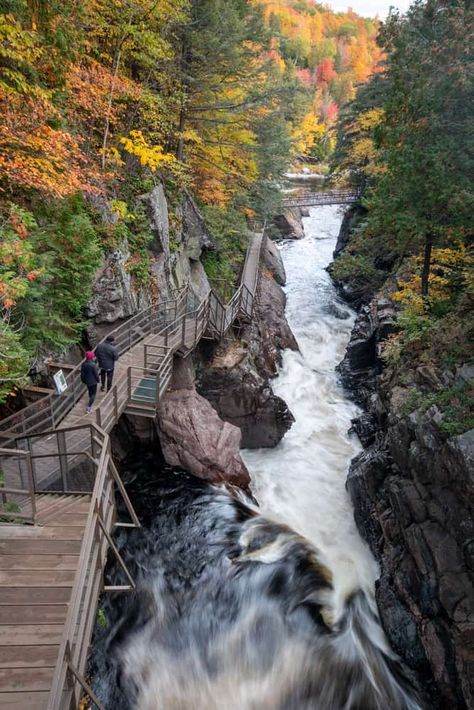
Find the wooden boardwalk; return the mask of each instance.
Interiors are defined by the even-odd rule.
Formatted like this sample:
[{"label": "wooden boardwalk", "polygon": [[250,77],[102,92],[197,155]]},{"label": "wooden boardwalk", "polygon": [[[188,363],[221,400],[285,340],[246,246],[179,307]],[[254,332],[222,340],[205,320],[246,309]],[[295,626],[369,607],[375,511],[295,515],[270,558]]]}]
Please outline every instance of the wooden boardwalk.
[{"label": "wooden boardwalk", "polygon": [[[186,288],[169,299],[147,309],[116,329],[120,354],[111,392],[99,393],[92,414],[86,415],[86,389],[80,382],[80,367],[75,367],[69,374],[67,396],[49,396],[0,423],[0,465],[5,479],[0,488],[0,519],[10,520],[0,526],[0,710],[62,710],[77,707],[83,691],[91,692],[84,675],[100,590],[131,590],[135,585],[111,537],[115,525],[140,526],[113,462],[108,435],[124,411],[153,418],[171,379],[174,355],[187,356],[203,337],[221,338],[237,319],[251,319],[257,292],[264,235],[256,233],[250,241],[239,287],[226,305],[212,289],[201,302]],[[116,556],[124,573],[124,584],[117,587],[103,587],[102,575],[109,548]],[[117,522],[115,498],[117,490],[123,497],[129,518],[127,522]]]},{"label": "wooden boardwalk", "polygon": [[5,710],[46,710],[48,696],[58,658],[63,629],[69,605],[90,503],[90,495],[70,496],[37,495],[37,525],[3,525],[0,529],[0,709]]}]

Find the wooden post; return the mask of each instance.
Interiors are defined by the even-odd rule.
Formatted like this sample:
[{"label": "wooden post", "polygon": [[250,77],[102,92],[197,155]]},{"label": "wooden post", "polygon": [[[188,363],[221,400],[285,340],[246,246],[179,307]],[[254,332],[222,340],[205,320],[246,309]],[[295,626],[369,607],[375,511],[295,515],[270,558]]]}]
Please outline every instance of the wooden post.
[{"label": "wooden post", "polygon": [[113,398],[114,414],[114,418],[116,422],[118,419],[118,398],[117,385],[115,385],[113,389]]},{"label": "wooden post", "polygon": [[63,490],[65,493],[68,489],[68,462],[66,440],[64,431],[59,430],[56,432],[58,449],[59,461]]},{"label": "wooden post", "polygon": [[28,487],[30,498],[31,503],[32,519],[34,525],[36,521],[36,512],[35,489],[32,462],[30,453],[28,453],[26,457],[27,479],[28,483]]}]

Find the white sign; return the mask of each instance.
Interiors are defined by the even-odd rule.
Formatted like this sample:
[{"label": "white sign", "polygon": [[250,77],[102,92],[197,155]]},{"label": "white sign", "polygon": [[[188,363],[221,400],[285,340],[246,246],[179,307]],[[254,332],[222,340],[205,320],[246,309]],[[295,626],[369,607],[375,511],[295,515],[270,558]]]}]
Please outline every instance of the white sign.
[{"label": "white sign", "polygon": [[66,390],[68,386],[64,374],[62,370],[58,370],[53,376],[56,388],[57,394],[61,394]]}]

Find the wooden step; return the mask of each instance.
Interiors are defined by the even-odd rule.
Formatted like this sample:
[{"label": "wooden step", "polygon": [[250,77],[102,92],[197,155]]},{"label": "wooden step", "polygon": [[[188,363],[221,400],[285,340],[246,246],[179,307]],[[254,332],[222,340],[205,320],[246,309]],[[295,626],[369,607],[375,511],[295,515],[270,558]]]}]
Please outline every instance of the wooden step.
[{"label": "wooden step", "polygon": [[45,667],[55,666],[59,652],[59,645],[33,645],[11,646],[0,646],[0,668],[22,668]]},{"label": "wooden step", "polygon": [[39,554],[33,555],[23,554],[25,555],[0,555],[0,570],[39,570],[43,569],[48,570],[75,570],[77,566],[79,557],[78,555],[55,555],[49,554],[43,555]]},{"label": "wooden step", "polygon": [[0,646],[60,645],[63,629],[63,624],[33,624],[31,625],[4,625],[0,626]]},{"label": "wooden step", "polygon": [[0,588],[7,587],[40,587],[44,586],[55,587],[72,587],[75,571],[73,570],[58,570],[40,569],[38,570],[0,570]]},{"label": "wooden step", "polygon": [[80,527],[84,528],[87,522],[88,512],[77,513],[75,510],[71,510],[64,512],[57,512],[50,515],[46,521],[38,520],[39,524],[48,525],[59,527],[61,526],[70,527]]},{"label": "wooden step", "polygon": [[37,692],[8,692],[0,694],[0,706],[1,710],[46,710],[49,692],[45,691]]},{"label": "wooden step", "polygon": [[81,545],[81,540],[63,540],[33,539],[29,540],[25,539],[16,539],[0,540],[0,555],[4,556],[28,554],[41,555],[60,555],[79,554]]},{"label": "wooden step", "polygon": [[44,605],[36,604],[31,606],[20,605],[16,606],[12,605],[0,605],[0,625],[6,625],[17,624],[21,625],[42,624],[49,624],[64,623],[67,614],[68,604]]},{"label": "wooden step", "polygon": [[81,540],[83,533],[83,529],[79,527],[69,526],[70,527],[62,526],[57,527],[53,526],[42,527],[40,526],[12,525],[0,525],[0,539],[22,539],[33,538],[45,540]]},{"label": "wooden step", "polygon": [[0,595],[0,606],[19,605],[49,605],[64,604],[69,602],[71,594],[71,587],[47,587],[26,587],[2,588]]},{"label": "wooden step", "polygon": [[54,667],[43,667],[39,668],[0,668],[0,693],[5,692],[46,691],[50,691],[54,671]]}]

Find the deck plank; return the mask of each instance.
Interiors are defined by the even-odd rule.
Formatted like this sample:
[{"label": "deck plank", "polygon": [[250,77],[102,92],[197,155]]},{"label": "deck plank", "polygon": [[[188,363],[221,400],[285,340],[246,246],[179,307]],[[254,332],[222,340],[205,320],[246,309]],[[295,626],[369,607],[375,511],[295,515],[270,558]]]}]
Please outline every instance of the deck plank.
[{"label": "deck plank", "polygon": [[1,710],[46,710],[49,692],[7,692],[0,694],[0,706]]},{"label": "deck plank", "polygon": [[50,690],[54,669],[54,667],[42,667],[38,668],[0,668],[0,699],[1,693],[10,692],[41,691],[48,691]]},{"label": "deck plank", "polygon": [[30,606],[18,605],[4,605],[0,606],[0,625],[19,625],[44,624],[51,624],[64,623],[67,614],[68,604],[43,605],[39,604]]},{"label": "deck plank", "polygon": [[71,590],[69,587],[38,587],[34,588],[28,587],[16,587],[11,588],[2,588],[0,596],[0,606],[17,605],[52,605],[68,603],[70,598]]},{"label": "deck plank", "polygon": [[55,665],[59,654],[59,645],[33,645],[25,646],[0,646],[0,668],[25,668],[50,667]]},{"label": "deck plank", "polygon": [[18,554],[16,555],[0,555],[0,570],[39,570],[43,569],[54,570],[75,570],[77,566],[79,557],[78,555],[48,554]]},{"label": "deck plank", "polygon": [[63,628],[63,624],[51,624],[15,625],[13,624],[0,626],[0,644],[5,646],[58,645],[61,640]]},{"label": "deck plank", "polygon": [[39,587],[43,586],[54,587],[72,587],[74,579],[74,570],[56,570],[41,569],[19,570],[0,570],[0,588],[6,587],[10,588],[15,587]]}]

